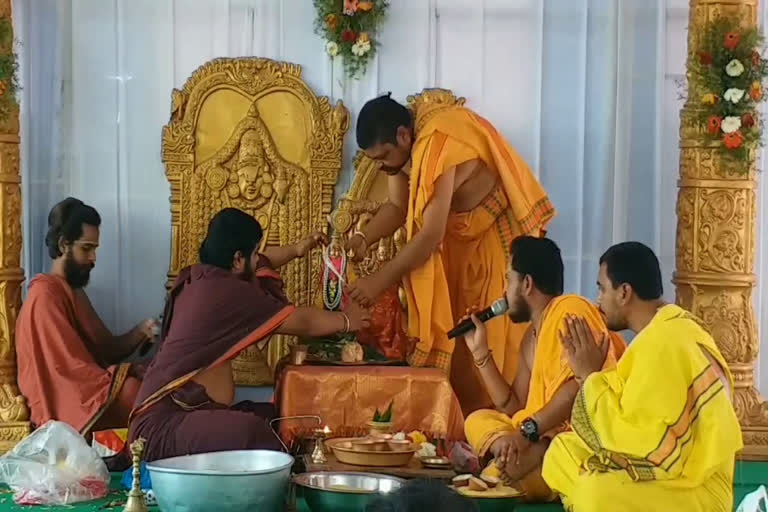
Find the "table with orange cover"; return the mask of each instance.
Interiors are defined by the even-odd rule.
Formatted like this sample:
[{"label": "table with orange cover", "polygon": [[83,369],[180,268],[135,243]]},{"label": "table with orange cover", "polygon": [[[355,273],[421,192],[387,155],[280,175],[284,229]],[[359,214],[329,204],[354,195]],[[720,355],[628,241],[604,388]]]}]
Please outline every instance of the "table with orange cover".
[{"label": "table with orange cover", "polygon": [[[418,430],[434,438],[443,438],[447,440],[464,440],[463,418],[460,406],[445,373],[440,369],[385,366],[286,366],[279,380],[277,398],[280,416],[317,415],[333,432],[334,437],[361,434],[367,432],[366,422],[371,421],[377,408],[383,412],[393,400],[392,432]],[[316,426],[309,423],[282,421],[280,427],[280,434],[286,442],[292,442],[297,436],[302,437]]]}]

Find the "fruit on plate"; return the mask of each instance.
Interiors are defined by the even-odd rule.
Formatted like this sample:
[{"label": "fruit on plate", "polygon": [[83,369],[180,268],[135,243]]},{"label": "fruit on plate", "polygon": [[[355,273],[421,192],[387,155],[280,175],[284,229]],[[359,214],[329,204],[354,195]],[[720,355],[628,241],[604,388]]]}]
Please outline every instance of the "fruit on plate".
[{"label": "fruit on plate", "polygon": [[486,491],[490,488],[488,486],[482,479],[472,476],[469,480],[468,486],[470,490],[477,491]]},{"label": "fruit on plate", "polygon": [[493,489],[497,487],[500,483],[500,479],[496,477],[492,476],[485,476],[481,475],[481,478],[483,482],[487,485],[489,489]]},{"label": "fruit on plate", "polygon": [[453,478],[452,481],[453,486],[457,488],[461,487],[465,487],[469,485],[469,480],[474,477],[470,474],[462,474],[464,475],[459,475]]}]

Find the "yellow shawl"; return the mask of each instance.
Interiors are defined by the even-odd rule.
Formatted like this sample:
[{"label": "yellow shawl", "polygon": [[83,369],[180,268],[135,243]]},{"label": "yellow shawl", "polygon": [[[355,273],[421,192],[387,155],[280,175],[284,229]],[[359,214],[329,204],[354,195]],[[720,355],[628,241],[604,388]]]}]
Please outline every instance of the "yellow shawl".
[{"label": "yellow shawl", "polygon": [[[574,315],[584,318],[595,333],[607,332],[607,328],[601,315],[597,308],[584,298],[576,295],[567,295],[553,299],[545,310],[538,336],[527,398],[523,408],[512,416],[491,410],[481,410],[475,412],[466,419],[465,432],[469,443],[479,455],[484,456],[494,441],[500,437],[517,431],[524,420],[531,417],[547,405],[564,383],[574,377],[566,359],[558,333],[565,329],[567,315]],[[611,333],[611,344],[604,368],[613,368],[623,353],[626,346],[623,339],[617,333]],[[552,435],[564,429],[567,425],[563,425],[548,435]]]},{"label": "yellow shawl", "polygon": [[[660,309],[650,324],[638,334],[615,369],[594,374],[587,379],[575,402],[571,425],[578,436],[589,448],[592,454],[582,462],[582,469],[601,472],[625,470],[634,481],[664,480],[678,482],[681,486],[692,487],[700,485],[742,448],[741,431],[731,400],[718,374],[702,351],[706,350],[723,368],[733,391],[733,380],[726,363],[712,338],[692,315],[673,304]],[[552,489],[560,489],[559,482],[547,480]],[[557,454],[552,454],[551,461],[557,465]]]}]

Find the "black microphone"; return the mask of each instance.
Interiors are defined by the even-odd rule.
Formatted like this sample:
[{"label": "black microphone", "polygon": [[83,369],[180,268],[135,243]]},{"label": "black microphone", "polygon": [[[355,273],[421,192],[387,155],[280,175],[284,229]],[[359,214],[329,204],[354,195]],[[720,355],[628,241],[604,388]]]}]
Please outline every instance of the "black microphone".
[{"label": "black microphone", "polygon": [[[508,304],[506,298],[501,298],[496,301],[490,306],[476,314],[477,318],[483,323],[497,316],[504,314],[508,309]],[[448,338],[452,339],[462,335],[474,329],[475,327],[471,318],[467,318],[458,324],[447,333]]]}]

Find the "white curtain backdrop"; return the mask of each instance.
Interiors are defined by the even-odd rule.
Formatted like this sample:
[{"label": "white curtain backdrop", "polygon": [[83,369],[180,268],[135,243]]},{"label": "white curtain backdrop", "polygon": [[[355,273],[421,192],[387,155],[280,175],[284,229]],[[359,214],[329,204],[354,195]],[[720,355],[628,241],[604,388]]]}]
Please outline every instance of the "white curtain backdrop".
[{"label": "white curtain backdrop", "polygon": [[[89,292],[108,325],[120,330],[161,311],[170,237],[169,191],[160,159],[161,128],[168,120],[171,88],[181,86],[196,67],[217,56],[262,56],[301,64],[304,78],[317,93],[343,100],[353,117],[366,100],[387,90],[400,100],[425,87],[446,87],[467,98],[469,106],[491,120],[524,156],[547,189],[559,213],[549,232],[565,254],[567,291],[594,297],[599,255],[612,243],[631,239],[643,241],[655,249],[663,265],[667,299],[675,298],[670,276],[674,268],[678,158],[679,92],[676,83],[684,74],[688,0],[393,0],[381,38],[382,47],[366,76],[357,82],[344,78],[340,62],[333,63],[324,53],[324,44],[313,32],[314,9],[308,0],[14,0],[22,66],[25,245],[24,262],[29,277],[48,268],[43,242],[47,212],[52,204],[69,194],[96,206],[103,218],[101,249]],[[345,149],[345,169],[337,188],[337,196],[348,188],[352,178],[351,162],[356,149],[352,128]],[[756,296],[757,311],[768,310],[765,284]],[[760,255],[759,275],[768,275],[768,255]],[[762,312],[762,324],[768,327],[768,313]]]}]

